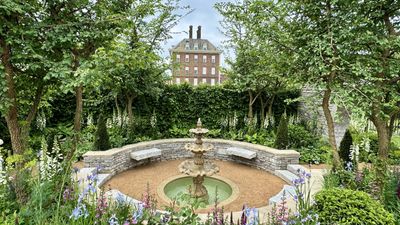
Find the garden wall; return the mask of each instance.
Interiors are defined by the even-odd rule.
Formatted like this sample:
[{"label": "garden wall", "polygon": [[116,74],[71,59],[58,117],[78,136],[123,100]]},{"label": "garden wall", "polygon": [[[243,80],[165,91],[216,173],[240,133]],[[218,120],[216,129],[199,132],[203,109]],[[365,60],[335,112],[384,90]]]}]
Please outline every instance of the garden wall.
[{"label": "garden wall", "polygon": [[[116,148],[105,151],[89,151],[83,155],[85,167],[100,167],[101,173],[109,173],[113,175],[134,167],[142,165],[149,162],[174,160],[192,157],[192,153],[184,149],[184,145],[188,143],[194,143],[194,139],[185,138],[179,139],[165,139],[138,143],[124,146],[120,148]],[[288,164],[298,164],[300,155],[299,153],[293,150],[279,150],[260,145],[236,141],[217,139],[204,139],[204,143],[210,143],[214,145],[214,150],[209,152],[205,156],[209,159],[214,159],[239,163],[271,172],[278,170],[286,170]],[[159,148],[162,152],[161,157],[153,158],[149,160],[136,161],[130,158],[130,153],[151,148]],[[226,154],[226,149],[230,147],[237,147],[257,152],[257,157],[251,160]]]}]

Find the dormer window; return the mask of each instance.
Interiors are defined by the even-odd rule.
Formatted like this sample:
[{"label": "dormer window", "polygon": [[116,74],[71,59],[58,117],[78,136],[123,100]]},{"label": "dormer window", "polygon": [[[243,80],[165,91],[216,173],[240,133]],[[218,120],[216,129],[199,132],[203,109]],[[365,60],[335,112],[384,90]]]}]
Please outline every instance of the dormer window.
[{"label": "dormer window", "polygon": [[203,45],[203,50],[207,50],[207,44],[205,42]]},{"label": "dormer window", "polygon": [[194,43],[194,50],[198,50],[198,43]]},{"label": "dormer window", "polygon": [[188,50],[190,50],[190,46],[188,41],[185,45],[185,49]]}]

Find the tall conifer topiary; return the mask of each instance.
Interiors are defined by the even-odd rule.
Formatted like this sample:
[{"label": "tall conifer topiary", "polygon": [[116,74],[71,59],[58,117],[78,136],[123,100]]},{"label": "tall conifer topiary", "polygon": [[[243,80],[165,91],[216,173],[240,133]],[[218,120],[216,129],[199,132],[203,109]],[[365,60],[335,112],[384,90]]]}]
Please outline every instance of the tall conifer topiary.
[{"label": "tall conifer topiary", "polygon": [[110,146],[108,131],[107,133],[106,121],[103,115],[101,114],[100,114],[97,125],[97,129],[95,135],[95,141],[94,146],[95,150],[107,150],[111,148],[111,144]]},{"label": "tall conifer topiary", "polygon": [[340,144],[339,151],[339,155],[345,166],[347,162],[351,162],[352,161],[350,157],[351,151],[351,147],[353,143],[353,140],[350,132],[349,129],[347,129],[342,140]]},{"label": "tall conifer topiary", "polygon": [[277,133],[274,146],[279,149],[286,149],[286,148],[288,145],[288,125],[285,113],[284,112],[281,116],[277,131]]}]

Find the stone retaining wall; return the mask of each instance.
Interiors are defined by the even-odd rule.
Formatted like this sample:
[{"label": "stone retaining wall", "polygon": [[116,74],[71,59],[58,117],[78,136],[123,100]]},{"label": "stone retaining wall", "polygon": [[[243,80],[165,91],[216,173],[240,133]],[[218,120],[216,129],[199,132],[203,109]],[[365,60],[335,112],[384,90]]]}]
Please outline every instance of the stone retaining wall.
[{"label": "stone retaining wall", "polygon": [[[173,160],[192,157],[192,153],[184,149],[184,145],[188,143],[194,143],[195,139],[185,138],[180,139],[165,139],[138,143],[124,146],[120,148],[116,148],[105,151],[89,151],[83,155],[84,159],[85,167],[100,167],[101,173],[109,173],[113,175],[133,167],[139,166],[149,162]],[[214,145],[214,150],[207,153],[205,158],[227,161],[231,161],[244,164],[267,171],[272,172],[276,170],[285,170],[288,164],[298,164],[300,155],[299,153],[293,150],[279,150],[260,145],[236,141],[217,139],[203,139],[204,143],[210,143]],[[144,150],[144,149],[157,148],[162,151],[161,157],[154,158],[147,160],[136,161],[130,158],[130,152]],[[238,147],[257,152],[257,157],[250,160],[240,157],[228,155],[226,153],[226,149],[230,147]]]}]

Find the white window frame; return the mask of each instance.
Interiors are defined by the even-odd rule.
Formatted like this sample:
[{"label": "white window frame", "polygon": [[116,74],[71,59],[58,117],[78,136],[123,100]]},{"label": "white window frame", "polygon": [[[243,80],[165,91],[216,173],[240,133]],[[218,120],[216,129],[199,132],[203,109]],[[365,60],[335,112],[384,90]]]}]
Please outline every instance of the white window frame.
[{"label": "white window frame", "polygon": [[187,43],[185,45],[185,50],[190,50],[190,45],[191,44]]},{"label": "white window frame", "polygon": [[202,59],[203,63],[207,63],[207,55],[203,55],[203,61]]},{"label": "white window frame", "polygon": [[213,77],[211,80],[211,85],[214,86],[215,84],[215,79]]},{"label": "white window frame", "polygon": [[203,84],[207,83],[207,79],[205,78],[203,78],[202,81],[202,83],[205,83]]},{"label": "white window frame", "polygon": [[176,57],[176,62],[180,62],[180,54],[177,54]]},{"label": "white window frame", "polygon": [[179,84],[180,84],[180,78],[176,78],[176,82],[174,83]]},{"label": "white window frame", "polygon": [[185,57],[185,62],[189,62],[190,60],[190,56],[186,54]]},{"label": "white window frame", "polygon": [[211,75],[215,75],[216,74],[216,70],[215,67],[212,67],[211,70]]},{"label": "white window frame", "polygon": [[203,49],[202,47],[203,50],[207,50],[207,44],[205,42],[203,45]]},{"label": "white window frame", "polygon": [[198,43],[194,43],[194,50],[198,50]]},{"label": "white window frame", "polygon": [[194,55],[194,62],[196,62],[197,64],[198,60],[198,55]]},{"label": "white window frame", "polygon": [[199,79],[195,78],[193,80],[193,85],[196,86],[198,85],[198,80]]},{"label": "white window frame", "polygon": [[194,75],[198,75],[198,67],[194,67]]},{"label": "white window frame", "polygon": [[185,82],[189,82],[189,78],[185,78]]},{"label": "white window frame", "polygon": [[206,75],[207,73],[207,67],[203,67],[202,70],[202,75]]},{"label": "white window frame", "polygon": [[216,56],[214,54],[211,58],[211,63],[216,63]]},{"label": "white window frame", "polygon": [[189,72],[189,67],[186,66],[185,69],[185,74],[187,74],[188,76]]}]

